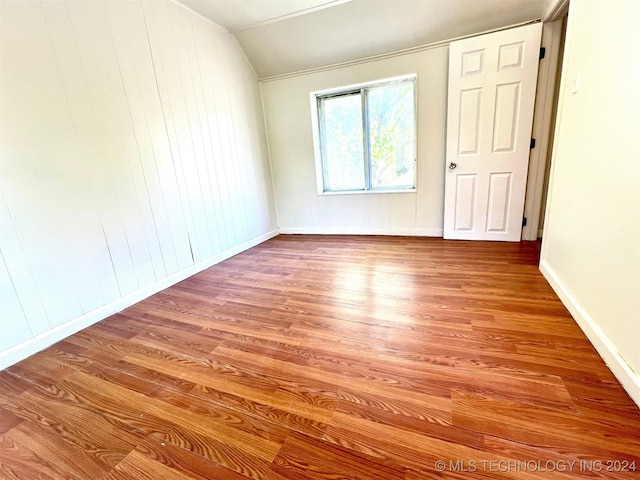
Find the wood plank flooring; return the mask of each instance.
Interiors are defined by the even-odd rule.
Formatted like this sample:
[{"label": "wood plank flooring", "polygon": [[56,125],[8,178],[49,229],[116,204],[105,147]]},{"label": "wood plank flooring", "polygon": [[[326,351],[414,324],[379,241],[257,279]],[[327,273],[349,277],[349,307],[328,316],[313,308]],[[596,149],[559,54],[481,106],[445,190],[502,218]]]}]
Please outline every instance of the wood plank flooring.
[{"label": "wood plank flooring", "polygon": [[0,478],[5,479],[317,479],[554,478],[637,478],[640,474],[640,413],[589,343],[537,269],[538,243],[455,242],[432,238],[279,236],[213,267],[99,323],[0,373]]}]

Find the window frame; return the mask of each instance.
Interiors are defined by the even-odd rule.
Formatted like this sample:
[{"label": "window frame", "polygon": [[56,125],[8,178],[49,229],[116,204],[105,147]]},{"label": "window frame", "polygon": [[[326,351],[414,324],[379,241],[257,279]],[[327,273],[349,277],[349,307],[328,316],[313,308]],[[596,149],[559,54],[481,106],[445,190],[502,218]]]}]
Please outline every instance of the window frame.
[{"label": "window frame", "polygon": [[[317,189],[318,195],[369,194],[390,193],[415,193],[417,189],[417,133],[418,129],[417,96],[417,73],[400,76],[324,90],[310,92],[310,100],[313,134]],[[413,82],[413,165],[413,187],[380,187],[376,188],[372,186],[371,169],[370,134],[368,103],[368,92],[372,89],[408,82]],[[361,102],[363,149],[363,156],[365,183],[364,189],[340,189],[326,190],[325,186],[328,182],[326,155],[326,148],[324,140],[324,118],[323,99],[359,94]]]}]

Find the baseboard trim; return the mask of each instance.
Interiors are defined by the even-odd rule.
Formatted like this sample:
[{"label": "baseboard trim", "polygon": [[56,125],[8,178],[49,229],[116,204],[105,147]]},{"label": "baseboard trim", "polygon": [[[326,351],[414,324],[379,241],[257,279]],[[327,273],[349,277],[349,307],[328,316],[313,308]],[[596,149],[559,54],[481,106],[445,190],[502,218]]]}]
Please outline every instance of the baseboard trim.
[{"label": "baseboard trim", "polygon": [[194,265],[114,301],[82,315],[37,336],[8,349],[0,353],[0,371],[44,349],[65,338],[149,297],[154,294],[231,257],[278,235],[280,231],[276,229],[229,249]]},{"label": "baseboard trim", "polygon": [[306,228],[292,227],[279,227],[280,234],[297,234],[320,235],[375,235],[398,236],[414,236],[437,237],[443,237],[443,229],[407,228],[365,228],[343,227],[331,227],[327,228],[321,227]]},{"label": "baseboard trim", "polygon": [[640,374],[636,373],[623,359],[611,341],[600,328],[596,322],[579,303],[560,279],[553,268],[543,259],[540,264],[540,270],[558,296],[604,361],[634,402],[640,407]]}]

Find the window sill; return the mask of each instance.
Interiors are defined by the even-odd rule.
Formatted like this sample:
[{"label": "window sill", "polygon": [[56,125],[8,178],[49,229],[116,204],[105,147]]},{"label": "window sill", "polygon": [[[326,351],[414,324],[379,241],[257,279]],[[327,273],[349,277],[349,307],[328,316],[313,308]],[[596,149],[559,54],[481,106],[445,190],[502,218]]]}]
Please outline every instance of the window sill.
[{"label": "window sill", "polygon": [[417,193],[417,189],[413,188],[414,189],[400,189],[378,190],[368,190],[346,191],[332,191],[322,192],[318,193],[318,196],[325,196],[348,195],[352,195],[391,194],[404,194]]}]

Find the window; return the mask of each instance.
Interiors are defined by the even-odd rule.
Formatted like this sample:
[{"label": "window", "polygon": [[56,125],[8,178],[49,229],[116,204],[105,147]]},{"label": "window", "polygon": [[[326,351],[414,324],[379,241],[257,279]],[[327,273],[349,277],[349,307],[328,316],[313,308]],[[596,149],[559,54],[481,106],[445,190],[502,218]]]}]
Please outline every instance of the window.
[{"label": "window", "polygon": [[334,192],[383,191],[411,190],[415,188],[416,134],[415,95],[415,75],[327,91],[311,93],[311,97],[314,120],[318,185],[319,193]]}]

